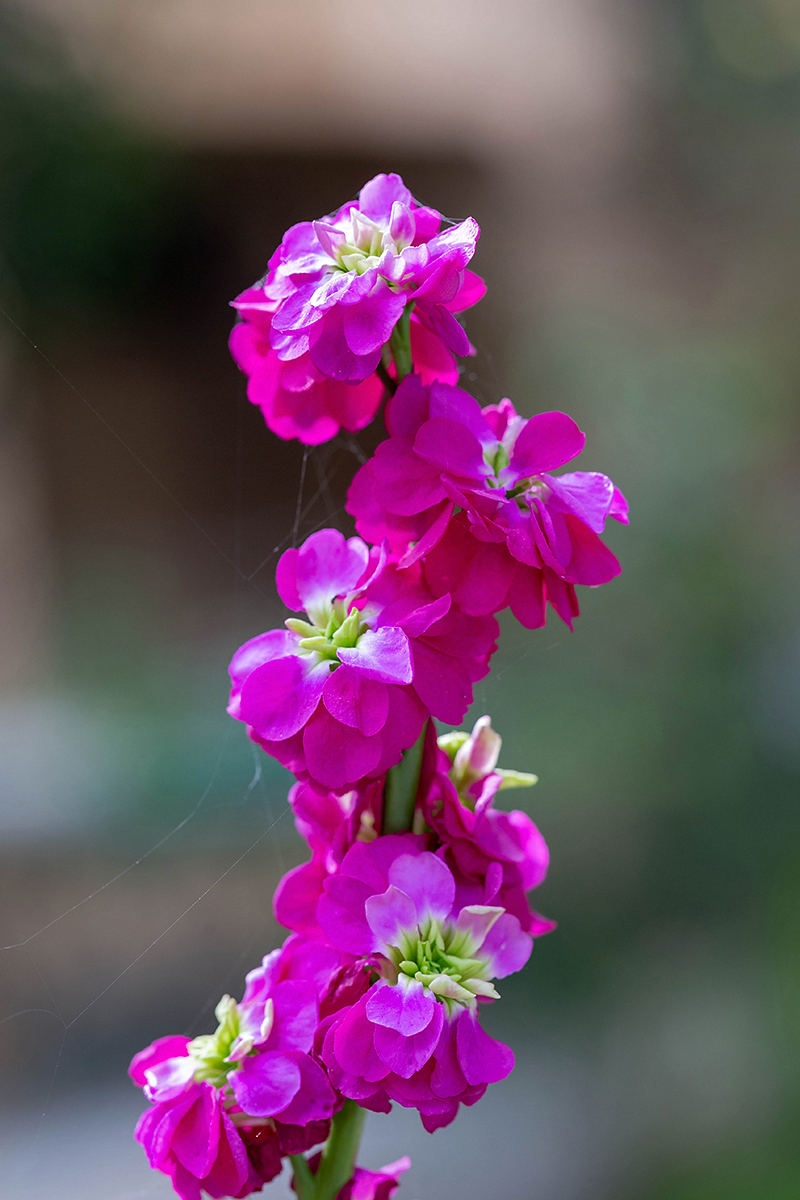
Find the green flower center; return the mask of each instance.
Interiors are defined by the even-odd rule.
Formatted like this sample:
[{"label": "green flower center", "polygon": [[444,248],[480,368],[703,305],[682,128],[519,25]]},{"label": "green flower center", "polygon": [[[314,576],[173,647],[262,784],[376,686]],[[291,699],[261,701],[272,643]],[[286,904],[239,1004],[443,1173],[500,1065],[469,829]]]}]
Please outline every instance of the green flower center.
[{"label": "green flower center", "polygon": [[[362,620],[360,611],[355,609],[348,614],[342,600],[338,599],[331,606],[330,615],[326,625],[315,624],[296,618],[290,618],[285,621],[286,628],[300,636],[299,648],[307,654],[315,653],[322,659],[330,659],[338,666],[338,649],[355,647],[359,639],[369,626]],[[324,619],[324,614],[315,614],[317,620]]]},{"label": "green flower center", "polygon": [[486,960],[470,956],[473,944],[468,932],[432,919],[423,927],[403,932],[398,945],[390,948],[391,961],[399,974],[419,982],[451,1011],[458,1005],[466,1006],[473,1004],[477,995],[500,998],[490,981]]},{"label": "green flower center", "polygon": [[[231,1070],[236,1069],[243,1058],[252,1053],[255,1039],[252,1033],[242,1032],[239,1008],[235,1000],[226,994],[216,1007],[215,1014],[219,1023],[215,1033],[197,1036],[188,1045],[189,1056],[198,1064],[193,1077],[198,1081],[208,1081],[216,1087],[223,1087]],[[265,1040],[272,1025],[273,1017],[272,1001],[267,999],[259,1040]]]}]

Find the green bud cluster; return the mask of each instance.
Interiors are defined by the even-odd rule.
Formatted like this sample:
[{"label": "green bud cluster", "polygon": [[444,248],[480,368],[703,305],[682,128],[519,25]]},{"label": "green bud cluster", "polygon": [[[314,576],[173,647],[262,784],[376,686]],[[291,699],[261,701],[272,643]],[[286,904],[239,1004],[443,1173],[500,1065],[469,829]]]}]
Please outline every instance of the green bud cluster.
[{"label": "green bud cluster", "polygon": [[239,1034],[239,1014],[236,1002],[232,997],[225,995],[214,1010],[219,1024],[215,1033],[197,1036],[189,1044],[188,1049],[189,1055],[197,1061],[198,1066],[194,1076],[196,1080],[210,1082],[217,1087],[224,1086],[228,1073],[236,1064],[228,1059],[231,1049]]}]

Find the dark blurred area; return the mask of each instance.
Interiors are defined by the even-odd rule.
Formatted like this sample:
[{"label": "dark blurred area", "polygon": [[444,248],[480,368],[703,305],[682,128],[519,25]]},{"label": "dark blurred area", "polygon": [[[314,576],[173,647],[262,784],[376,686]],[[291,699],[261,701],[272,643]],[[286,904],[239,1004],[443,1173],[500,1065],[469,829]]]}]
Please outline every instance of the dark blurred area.
[{"label": "dark blurred area", "polygon": [[378,170],[398,170],[417,196],[455,218],[473,213],[483,229],[475,264],[490,292],[465,323],[476,350],[464,382],[486,404],[509,394],[523,413],[563,407],[588,434],[581,467],[609,472],[631,500],[632,526],[608,533],[625,573],[599,592],[585,591],[574,635],[556,623],[530,634],[504,617],[501,645],[468,719],[489,711],[505,742],[500,764],[540,775],[532,793],[514,792],[548,837],[553,866],[536,904],[560,922],[489,1014],[491,1030],[516,1048],[518,1070],[447,1130],[429,1137],[412,1112],[369,1118],[365,1165],[412,1154],[406,1198],[497,1193],[525,1200],[793,1200],[800,1190],[800,805],[799,437],[800,341],[800,0],[503,0],[499,5],[411,0],[402,14],[370,0],[220,6],[205,0],[120,5],[91,0],[33,0],[0,7],[0,880],[2,896],[0,1196],[62,1200],[121,1200],[170,1194],[130,1139],[142,1098],[124,1079],[129,1056],[157,1035],[210,1030],[214,1006],[281,937],[269,904],[278,877],[304,855],[285,802],[289,778],[225,714],[228,659],[242,640],[283,620],[273,575],[279,551],[326,523],[352,531],[342,503],[350,476],[381,435],[376,427],[307,452],[268,433],[227,353],[231,298],[259,277],[287,225],[334,210]]}]

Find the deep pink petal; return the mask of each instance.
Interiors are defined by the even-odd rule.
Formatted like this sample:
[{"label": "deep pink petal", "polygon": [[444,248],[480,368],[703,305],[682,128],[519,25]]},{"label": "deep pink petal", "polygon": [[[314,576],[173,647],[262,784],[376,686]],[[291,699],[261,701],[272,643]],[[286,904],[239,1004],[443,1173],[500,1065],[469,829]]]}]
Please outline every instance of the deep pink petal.
[{"label": "deep pink petal", "polygon": [[287,630],[275,629],[266,632],[246,641],[235,653],[229,665],[229,672],[234,688],[237,694],[245,680],[254,669],[271,660],[281,658],[294,653],[297,646],[297,638]]},{"label": "deep pink petal", "polygon": [[420,982],[401,975],[394,987],[384,981],[373,986],[367,994],[365,1012],[367,1018],[375,1024],[384,1026],[408,1037],[418,1034],[428,1027],[440,1005]]},{"label": "deep pink petal", "polygon": [[265,1047],[269,1050],[310,1052],[319,1020],[317,995],[313,983],[298,979],[288,979],[276,983],[271,990],[270,997],[273,1003],[273,1025]]},{"label": "deep pink petal", "polygon": [[366,955],[378,948],[378,941],[368,923],[365,913],[365,903],[374,892],[374,887],[370,884],[343,874],[329,876],[324,882],[322,894],[317,905],[317,917],[320,926],[330,941],[341,950],[357,955]]},{"label": "deep pink petal", "polygon": [[373,1040],[375,1051],[380,1059],[395,1073],[405,1079],[409,1078],[416,1072],[422,1069],[432,1056],[440,1038],[443,1021],[443,1006],[434,1001],[432,1017],[426,1027],[418,1033],[408,1035],[381,1024],[376,1024]]},{"label": "deep pink petal", "polygon": [[379,279],[371,293],[357,304],[345,308],[343,324],[344,337],[350,350],[358,356],[368,355],[383,346],[388,340],[396,323],[402,314],[405,304],[405,295],[392,290],[384,280]]},{"label": "deep pink petal", "polygon": [[551,471],[568,462],[580,454],[585,442],[585,436],[574,421],[566,414],[555,411],[538,414],[529,419],[517,438],[509,466],[509,473],[516,479]]},{"label": "deep pink petal", "polygon": [[313,1121],[324,1121],[332,1116],[335,1103],[335,1096],[326,1075],[319,1065],[306,1053],[292,1053],[286,1056],[293,1060],[300,1072],[300,1086],[297,1092],[286,1108],[278,1114],[279,1121],[291,1124],[305,1125]]},{"label": "deep pink petal", "polygon": [[286,873],[280,881],[273,897],[273,913],[278,923],[297,932],[314,936],[318,928],[316,913],[318,901],[322,893],[322,885],[328,874],[323,857],[315,856],[310,862],[302,864]]},{"label": "deep pink petal", "polygon": [[[412,313],[410,325],[410,340],[413,368],[424,385],[437,381],[454,386],[460,378],[457,363],[452,354],[432,331],[415,319]],[[249,344],[241,353],[243,360],[248,355]]]},{"label": "deep pink petal", "polygon": [[208,1174],[216,1156],[221,1133],[219,1116],[220,1104],[219,1093],[208,1083],[201,1091],[196,1100],[182,1117],[172,1135],[171,1151],[187,1170],[198,1178],[202,1178]]},{"label": "deep pink petal", "polygon": [[137,1086],[144,1087],[147,1082],[144,1072],[157,1064],[173,1058],[184,1056],[188,1053],[187,1047],[190,1039],[181,1035],[169,1035],[156,1040],[147,1047],[135,1055],[131,1061],[128,1071],[129,1076]]},{"label": "deep pink petal", "polygon": [[[555,499],[555,506],[572,513],[593,531],[598,534],[602,533],[614,499],[615,487],[612,481],[606,476],[597,472],[577,472],[558,476],[547,475],[543,478]],[[553,507],[553,500],[549,499],[547,503]]]},{"label": "deep pink petal", "polygon": [[333,1035],[333,1048],[336,1059],[342,1069],[354,1076],[360,1076],[368,1082],[377,1082],[385,1078],[389,1073],[389,1068],[378,1058],[373,1045],[374,1026],[366,1015],[366,997],[362,997],[353,1007],[345,1012]]},{"label": "deep pink petal", "polygon": [[372,474],[375,480],[380,501],[388,510],[399,515],[413,515],[439,503],[447,497],[441,482],[439,467],[422,460],[406,440],[393,438],[379,444],[372,462]]},{"label": "deep pink petal", "polygon": [[543,571],[518,563],[508,593],[508,602],[516,619],[526,628],[533,629],[543,627],[546,622],[546,595],[544,585],[544,576]]},{"label": "deep pink petal", "polygon": [[570,575],[576,583],[587,586],[597,586],[607,582],[621,573],[621,567],[617,558],[595,533],[590,530],[577,518],[568,515],[565,519],[568,526],[572,551],[569,564]]},{"label": "deep pink petal", "polygon": [[439,653],[421,640],[413,642],[414,670],[414,689],[423,703],[436,718],[448,724],[457,725],[461,722],[472,699],[472,687],[468,676],[460,662],[448,656]]},{"label": "deep pink petal", "polygon": [[350,349],[345,338],[344,327],[345,306],[337,305],[321,319],[312,331],[308,349],[312,362],[326,377],[339,381],[362,381],[372,375],[380,362],[381,350],[380,345],[366,355],[357,355]]},{"label": "deep pink petal", "polygon": [[487,285],[483,279],[471,270],[465,269],[463,275],[463,281],[459,290],[454,299],[444,305],[452,312],[460,312],[473,306],[481,300],[487,291]]},{"label": "deep pink petal", "polygon": [[387,428],[391,436],[413,439],[421,424],[429,418],[428,388],[422,386],[422,380],[418,374],[412,373],[401,382],[395,394],[387,403],[385,417]]},{"label": "deep pink petal", "polygon": [[376,767],[381,755],[381,742],[379,734],[367,737],[355,729],[342,724],[329,714],[324,705],[320,705],[306,725],[303,734],[303,746],[307,770],[312,778],[327,787],[338,789],[351,785],[368,775]]},{"label": "deep pink petal", "polygon": [[503,978],[522,969],[530,957],[532,946],[531,936],[523,931],[517,918],[506,912],[497,921],[489,931],[481,948],[481,957],[486,959],[490,965],[489,969],[495,978]]},{"label": "deep pink petal", "polygon": [[349,666],[342,665],[330,674],[323,690],[323,702],[328,711],[335,719],[348,726],[357,729],[366,736],[377,734],[385,725],[389,708],[388,691],[385,683],[370,678]]},{"label": "deep pink petal", "polygon": [[415,438],[414,453],[442,473],[470,480],[480,480],[490,474],[490,468],[484,459],[481,444],[471,432],[457,421],[436,417],[421,426]]},{"label": "deep pink petal", "polygon": [[276,574],[276,581],[280,596],[291,609],[296,596],[302,602],[296,607],[304,609],[310,614],[326,605],[337,596],[344,596],[353,590],[363,574],[369,559],[369,549],[359,537],[347,539],[336,529],[323,529],[311,535],[298,550],[288,550],[281,556]]},{"label": "deep pink petal", "polygon": [[375,223],[381,225],[388,223],[394,202],[399,202],[407,207],[412,204],[412,195],[399,175],[392,173],[388,174],[380,173],[363,186],[359,193],[358,210]]},{"label": "deep pink petal", "polygon": [[289,1054],[278,1051],[266,1051],[243,1059],[237,1069],[230,1072],[228,1080],[237,1102],[244,1111],[254,1117],[272,1117],[284,1111],[300,1089],[301,1081],[300,1068]]},{"label": "deep pink petal", "polygon": [[239,704],[240,718],[255,729],[260,736],[268,740],[281,741],[291,736],[303,727],[317,708],[331,664],[325,661],[314,667],[310,659],[293,656],[272,660],[252,671],[243,684]]},{"label": "deep pink petal", "polygon": [[511,1050],[502,1043],[493,1039],[483,1030],[475,1016],[468,1010],[458,1016],[456,1038],[458,1062],[469,1084],[479,1084],[496,1082],[506,1077],[514,1069],[514,1056]]}]

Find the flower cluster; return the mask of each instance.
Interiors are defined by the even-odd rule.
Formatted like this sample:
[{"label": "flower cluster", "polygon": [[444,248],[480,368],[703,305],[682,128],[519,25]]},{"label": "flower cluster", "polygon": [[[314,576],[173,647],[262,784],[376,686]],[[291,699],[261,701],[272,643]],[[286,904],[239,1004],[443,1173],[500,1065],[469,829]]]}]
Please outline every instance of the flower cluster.
[{"label": "flower cluster", "polygon": [[409,363],[427,381],[457,382],[458,370],[454,355],[467,355],[472,349],[455,315],[478,302],[486,291],[483,281],[466,267],[475,251],[480,228],[472,218],[444,229],[440,213],[416,203],[398,175],[379,175],[362,188],[358,198],[324,219],[293,225],[270,261],[266,278],[231,302],[242,319],[232,332],[230,347],[235,361],[248,378],[248,398],[260,408],[269,427],[280,437],[314,445],[331,439],[341,427],[354,433],[372,421],[384,393],[384,382],[375,374],[398,322],[407,321]]},{"label": "flower cluster", "polygon": [[608,517],[627,523],[627,502],[608,477],[595,472],[556,473],[582,452],[585,438],[568,415],[554,411],[521,418],[509,400],[482,408],[458,384],[457,358],[472,351],[456,315],[481,298],[484,283],[468,269],[479,232],[472,218],[455,225],[415,201],[397,175],[379,175],[335,214],[288,230],[263,281],[233,302],[241,318],[231,337],[231,350],[248,377],[248,393],[276,434],[312,445],[368,424],[385,395],[388,435],[351,481],[347,504],[359,537],[324,528],[282,555],[276,569],[276,590],[290,613],[282,627],[258,633],[236,651],[230,665],[229,715],[244,724],[251,739],[297,776],[288,800],[311,857],[285,874],[274,895],[274,913],[289,937],[247,976],[241,1000],[222,997],[213,1034],[162,1037],[133,1058],[130,1074],[150,1102],[135,1131],[153,1167],[167,1174],[181,1200],[249,1196],[277,1177],[288,1158],[299,1200],[391,1200],[407,1158],[374,1172],[355,1165],[355,1151],[365,1111],[389,1112],[394,1104],[416,1109],[428,1132],[447,1125],[513,1069],[513,1050],[484,1031],[481,1011],[501,998],[496,983],[526,966],[535,940],[556,927],[528,901],[548,874],[548,845],[527,813],[495,804],[502,790],[533,786],[536,776],[498,767],[501,740],[485,715],[471,729],[437,734],[436,722],[460,727],[498,644],[497,613],[507,607],[527,629],[543,626],[548,602],[570,627],[578,611],[575,586],[598,586],[619,574],[619,563],[601,539]]},{"label": "flower cluster", "polygon": [[466,391],[442,383],[426,386],[417,375],[406,377],[387,407],[388,438],[355,476],[347,500],[361,536],[379,543],[385,540],[403,568],[424,559],[426,582],[435,595],[446,593],[469,615],[486,615],[509,606],[524,626],[534,628],[544,625],[547,600],[570,627],[578,611],[574,584],[598,586],[621,572],[618,561],[600,539],[608,516],[627,524],[627,503],[609,477],[596,472],[551,473],[581,453],[585,439],[572,418],[561,412],[541,413],[527,420],[518,416],[509,399],[482,409]]}]

